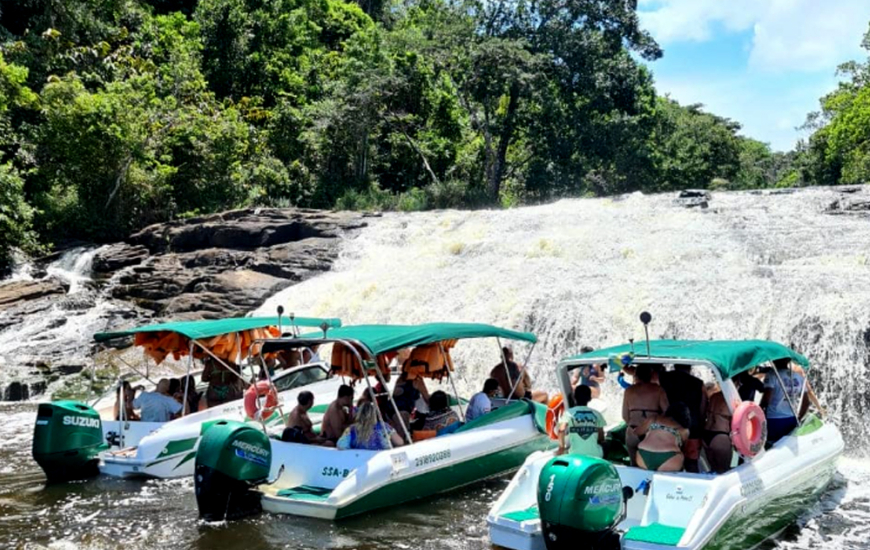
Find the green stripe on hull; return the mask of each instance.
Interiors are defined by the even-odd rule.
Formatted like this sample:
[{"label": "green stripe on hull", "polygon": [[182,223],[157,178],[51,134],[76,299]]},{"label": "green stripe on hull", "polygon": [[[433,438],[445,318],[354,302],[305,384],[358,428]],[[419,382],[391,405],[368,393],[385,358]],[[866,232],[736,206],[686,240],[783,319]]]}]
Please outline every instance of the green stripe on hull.
[{"label": "green stripe on hull", "polygon": [[711,542],[704,546],[704,550],[721,550],[737,548],[752,548],[781,531],[796,520],[830,483],[836,466],[836,459],[831,462],[814,467],[805,480],[797,487],[786,482],[774,490],[774,496],[756,508],[748,503],[741,506],[725,523]]},{"label": "green stripe on hull", "polygon": [[344,518],[355,515],[448,491],[517,469],[532,452],[554,448],[555,443],[543,434],[521,445],[482,457],[451,465],[429,472],[397,481],[372,492],[344,507],[337,510],[336,519]]}]

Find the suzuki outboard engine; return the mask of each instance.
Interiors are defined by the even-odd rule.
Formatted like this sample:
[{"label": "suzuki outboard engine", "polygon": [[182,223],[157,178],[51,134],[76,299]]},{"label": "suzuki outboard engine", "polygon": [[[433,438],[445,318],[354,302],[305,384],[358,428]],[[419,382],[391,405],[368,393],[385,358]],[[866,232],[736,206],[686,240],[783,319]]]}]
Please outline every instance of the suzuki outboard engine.
[{"label": "suzuki outboard engine", "polygon": [[210,426],[201,439],[195,458],[195,490],[200,517],[208,521],[231,520],[261,512],[260,493],[254,489],[267,481],[271,466],[271,445],[268,436],[255,426],[236,421],[221,420]]},{"label": "suzuki outboard engine", "polygon": [[623,488],[616,469],[607,461],[591,457],[571,454],[554,457],[544,466],[539,477],[537,499],[545,543],[548,550],[563,548],[594,550],[611,550],[620,548],[619,539],[616,527],[625,515]]},{"label": "suzuki outboard engine", "polygon": [[87,405],[73,401],[59,401],[40,404],[38,408],[31,454],[45,473],[49,482],[58,482],[82,479],[99,474],[99,458],[98,453],[108,448],[103,439],[102,423],[98,413]]}]

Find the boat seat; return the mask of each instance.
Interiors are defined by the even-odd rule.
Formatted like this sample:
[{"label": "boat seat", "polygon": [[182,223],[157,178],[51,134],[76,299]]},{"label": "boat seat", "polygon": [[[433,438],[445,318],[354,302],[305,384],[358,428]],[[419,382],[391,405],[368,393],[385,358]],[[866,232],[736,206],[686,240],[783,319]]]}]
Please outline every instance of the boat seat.
[{"label": "boat seat", "polygon": [[654,523],[644,526],[636,526],[629,529],[624,536],[625,539],[635,541],[667,546],[676,546],[679,542],[685,532],[684,528],[665,525],[660,523]]},{"label": "boat seat", "polygon": [[299,486],[281,490],[277,492],[277,496],[294,500],[313,501],[324,501],[328,499],[333,489],[306,485]]},{"label": "boat seat", "polygon": [[520,523],[526,521],[536,521],[540,520],[538,507],[536,503],[527,509],[514,511],[503,514],[499,517]]}]

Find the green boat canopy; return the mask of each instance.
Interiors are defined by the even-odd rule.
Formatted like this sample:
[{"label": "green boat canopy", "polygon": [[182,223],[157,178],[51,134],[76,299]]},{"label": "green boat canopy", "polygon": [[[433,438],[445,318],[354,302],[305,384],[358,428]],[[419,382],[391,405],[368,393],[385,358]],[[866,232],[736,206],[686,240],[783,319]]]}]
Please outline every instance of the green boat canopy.
[{"label": "green boat canopy", "polygon": [[[417,325],[365,325],[351,326],[329,330],[326,337],[327,340],[349,340],[361,343],[375,356],[388,351],[453,339],[468,339],[494,337],[534,343],[538,340],[533,333],[519,332],[484,324],[462,323],[429,323]],[[287,341],[266,341],[264,345],[264,352],[273,351],[287,347]],[[300,340],[315,340],[325,338],[322,332],[300,335]]]},{"label": "green boat canopy", "polygon": [[[121,331],[98,333],[93,336],[97,342],[102,342],[117,338],[134,335],[139,333],[172,332],[180,334],[192,340],[206,339],[221,335],[279,325],[279,317],[244,317],[213,320],[184,321],[155,324]],[[318,327],[325,323],[333,329],[341,326],[341,319],[334,318],[330,319],[295,317],[291,321],[290,317],[282,317],[280,324],[284,327],[296,326],[303,327]]]},{"label": "green boat canopy", "polygon": [[[783,345],[774,342],[761,340],[724,340],[694,341],[672,340],[650,340],[650,356],[665,363],[678,363],[682,360],[707,361],[716,367],[725,380],[754,367],[778,359],[788,358],[805,368],[809,368],[809,362],[806,357]],[[565,359],[565,362],[584,359],[606,359],[611,356],[624,354],[633,351],[630,344],[597,350]],[[636,358],[645,358],[647,354],[646,342],[642,341],[634,344]]]}]

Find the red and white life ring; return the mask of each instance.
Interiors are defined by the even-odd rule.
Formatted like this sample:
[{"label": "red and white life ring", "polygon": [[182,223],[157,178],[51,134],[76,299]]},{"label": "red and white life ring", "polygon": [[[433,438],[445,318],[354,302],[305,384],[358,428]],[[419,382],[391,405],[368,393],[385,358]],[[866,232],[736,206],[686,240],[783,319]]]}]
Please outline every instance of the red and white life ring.
[{"label": "red and white life ring", "polygon": [[[277,390],[269,381],[263,380],[249,386],[244,395],[244,407],[248,418],[256,420],[264,420],[270,417],[277,407],[279,402]],[[265,396],[265,406],[260,406],[259,398]]]},{"label": "red and white life ring", "polygon": [[742,456],[753,457],[763,449],[767,438],[767,422],[763,410],[755,403],[751,401],[744,401],[735,409],[731,424],[731,439],[734,447]]},{"label": "red and white life ring", "polygon": [[558,434],[557,430],[559,418],[564,411],[563,395],[560,392],[549,400],[546,416],[546,430],[550,438],[554,440],[558,440]]}]

